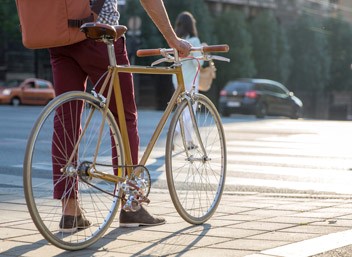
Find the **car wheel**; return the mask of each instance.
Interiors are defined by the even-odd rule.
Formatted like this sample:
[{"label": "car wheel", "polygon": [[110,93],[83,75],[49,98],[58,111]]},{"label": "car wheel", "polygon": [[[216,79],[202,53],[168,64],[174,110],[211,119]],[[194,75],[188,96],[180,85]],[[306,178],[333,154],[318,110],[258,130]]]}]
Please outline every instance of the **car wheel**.
[{"label": "car wheel", "polygon": [[16,97],[11,99],[11,103],[13,106],[17,106],[21,104],[21,102],[19,98]]},{"label": "car wheel", "polygon": [[255,110],[255,114],[257,118],[264,118],[267,114],[267,107],[265,103],[261,102],[259,102],[256,106]]},{"label": "car wheel", "polygon": [[221,115],[224,117],[229,117],[230,115],[230,113],[228,111],[224,110],[222,112],[221,110]]},{"label": "car wheel", "polygon": [[291,114],[290,117],[292,119],[298,119],[302,117],[302,109],[297,107],[293,109]]}]

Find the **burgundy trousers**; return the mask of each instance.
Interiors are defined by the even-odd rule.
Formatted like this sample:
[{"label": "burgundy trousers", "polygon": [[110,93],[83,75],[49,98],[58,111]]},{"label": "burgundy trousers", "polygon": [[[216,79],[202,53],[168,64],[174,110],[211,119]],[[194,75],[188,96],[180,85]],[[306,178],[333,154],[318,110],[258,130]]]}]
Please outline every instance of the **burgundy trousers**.
[{"label": "burgundy trousers", "polygon": [[[81,42],[67,46],[51,48],[49,49],[53,75],[53,80],[56,96],[69,91],[85,91],[88,78],[95,85],[99,79],[107,69],[109,62],[106,44],[87,39]],[[137,110],[135,101],[134,88],[132,74],[126,73],[119,73],[125,115],[131,148],[132,160],[134,164],[138,164],[139,137],[137,125]],[[75,193],[67,195],[66,189],[71,187],[66,183],[72,183],[67,181],[58,182],[54,179],[61,176],[60,169],[63,166],[53,158],[54,192],[54,199],[61,199],[64,195],[71,198],[75,197]],[[59,146],[67,143],[65,138],[60,136],[68,133],[62,131],[62,125],[58,122],[54,122],[54,129],[56,137],[53,138],[52,151],[52,156],[66,156],[70,153],[63,153]],[[124,38],[121,38],[114,43],[117,64],[124,65],[129,64]],[[109,107],[118,123],[118,118],[116,108],[115,98],[113,95]],[[73,139],[77,137],[79,129],[75,129],[70,132]],[[97,90],[98,91],[104,79],[102,79]],[[65,151],[72,151],[72,148]]]}]

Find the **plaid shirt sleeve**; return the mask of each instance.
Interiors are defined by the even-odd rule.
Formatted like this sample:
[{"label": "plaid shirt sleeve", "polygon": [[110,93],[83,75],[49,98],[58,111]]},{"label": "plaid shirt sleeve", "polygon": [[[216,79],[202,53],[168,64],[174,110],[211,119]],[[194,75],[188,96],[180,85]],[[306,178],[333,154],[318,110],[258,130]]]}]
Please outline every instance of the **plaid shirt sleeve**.
[{"label": "plaid shirt sleeve", "polygon": [[118,11],[118,0],[105,0],[105,2],[102,8],[98,17],[97,22],[98,22],[111,25],[118,25],[120,15]]}]

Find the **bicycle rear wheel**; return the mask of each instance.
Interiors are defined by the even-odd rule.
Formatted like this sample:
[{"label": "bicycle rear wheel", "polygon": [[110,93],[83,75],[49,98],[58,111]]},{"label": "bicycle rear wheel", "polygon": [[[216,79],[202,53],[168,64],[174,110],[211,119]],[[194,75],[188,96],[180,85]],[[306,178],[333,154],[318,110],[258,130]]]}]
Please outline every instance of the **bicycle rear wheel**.
[{"label": "bicycle rear wheel", "polygon": [[172,200],[177,211],[184,220],[192,224],[201,224],[208,220],[215,212],[220,201],[225,182],[226,168],[226,149],[224,132],[219,115],[215,107],[208,98],[200,94],[194,96],[195,103],[193,105],[195,116],[195,124],[187,127],[187,116],[190,116],[187,100],[183,100],[177,108],[171,121],[167,137],[165,161],[166,161],[166,172],[168,187]]},{"label": "bicycle rear wheel", "polygon": [[[117,169],[115,164],[124,165],[124,154],[121,136],[115,120],[110,111],[108,111],[104,120],[103,110],[100,106],[100,102],[90,94],[82,92],[69,92],[56,98],[45,107],[37,120],[28,140],[24,162],[24,172],[23,176],[25,197],[30,214],[36,226],[42,235],[51,243],[60,248],[68,250],[77,250],[85,248],[97,241],[104,233],[112,222],[120,204],[120,195],[122,190],[118,190],[118,184],[89,176],[87,171],[93,163],[100,129],[103,123],[101,142],[95,165],[96,170],[115,175]],[[74,199],[86,218],[92,223],[88,228],[69,232],[60,230],[59,225],[63,211],[61,200],[69,198]],[[71,164],[65,169],[72,152],[74,157]],[[82,135],[81,139],[78,143],[79,135]],[[78,145],[76,151],[74,145]],[[66,171],[62,171],[63,167]]]}]

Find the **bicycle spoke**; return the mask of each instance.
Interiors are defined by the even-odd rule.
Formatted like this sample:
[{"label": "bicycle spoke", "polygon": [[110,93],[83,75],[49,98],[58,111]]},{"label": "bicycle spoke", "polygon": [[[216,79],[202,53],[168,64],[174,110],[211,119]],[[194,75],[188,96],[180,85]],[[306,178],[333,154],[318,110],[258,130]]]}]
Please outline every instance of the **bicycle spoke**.
[{"label": "bicycle spoke", "polygon": [[[166,168],[168,184],[171,196],[176,209],[183,218],[187,221],[194,224],[199,224],[204,222],[212,216],[218,206],[224,186],[226,167],[226,150],[224,134],[219,116],[215,108],[207,98],[201,95],[196,95],[193,109],[195,113],[193,126],[188,106],[186,101],[182,102],[176,110],[173,118],[170,124],[167,141],[166,154]],[[189,142],[194,143],[193,147],[189,147]],[[193,129],[196,124],[197,129]]]},{"label": "bicycle spoke", "polygon": [[[96,105],[96,99],[87,93],[77,92],[72,92],[60,96],[44,109],[37,121],[27,145],[24,169],[24,178],[25,194],[29,211],[38,229],[48,241],[61,248],[69,250],[75,250],[84,248],[90,245],[100,238],[112,222],[120,201],[116,184],[96,178],[79,176],[87,176],[84,169],[88,168],[87,163],[92,164],[95,154],[96,144],[102,122],[103,126],[102,140],[96,160],[101,164],[98,169],[111,175],[115,173],[117,163],[123,165],[123,153],[121,137],[113,117],[109,111],[105,121],[100,107]],[[74,199],[86,219],[92,223],[89,227],[68,233],[60,231],[59,224],[68,198]]]}]

